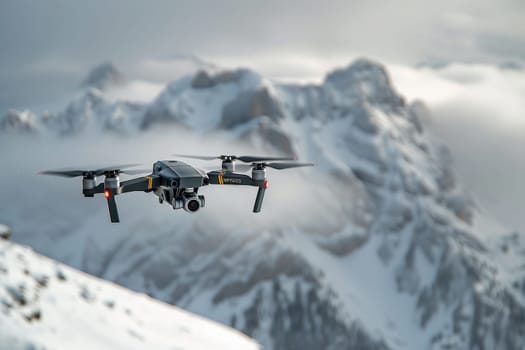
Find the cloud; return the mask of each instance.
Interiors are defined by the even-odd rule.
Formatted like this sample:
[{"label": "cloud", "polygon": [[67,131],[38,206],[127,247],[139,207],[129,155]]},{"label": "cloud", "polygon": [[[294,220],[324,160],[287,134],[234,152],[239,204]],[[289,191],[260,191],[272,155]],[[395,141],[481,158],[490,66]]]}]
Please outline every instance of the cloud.
[{"label": "cloud", "polygon": [[123,100],[128,101],[144,103],[150,102],[158,96],[163,90],[166,87],[165,84],[149,82],[150,81],[134,80],[126,84],[110,87],[105,93],[105,97],[113,101]]},{"label": "cloud", "polygon": [[[0,158],[2,165],[0,176],[0,221],[12,227],[18,241],[40,246],[37,240],[88,229],[101,230],[109,235],[123,232],[123,228],[109,223],[107,207],[103,197],[83,198],[81,194],[81,180],[38,175],[37,171],[73,166],[141,163],[143,168],[151,168],[153,161],[173,158],[172,153],[201,154],[234,154],[244,153],[261,154],[263,150],[255,150],[220,133],[201,135],[174,128],[164,128],[152,130],[130,138],[109,134],[96,135],[92,133],[71,138],[58,139],[44,135],[23,137],[6,135],[0,138]],[[134,232],[134,224],[141,228],[158,227],[168,228],[176,232],[179,225],[192,225],[218,233],[235,231],[250,232],[255,229],[264,230],[288,226],[321,231],[326,234],[337,231],[352,212],[348,206],[366,194],[346,185],[336,194],[321,186],[312,187],[311,176],[314,169],[298,169],[283,171],[268,169],[270,187],[266,193],[261,214],[253,214],[252,210],[257,192],[257,188],[241,186],[205,186],[198,192],[206,196],[206,207],[193,215],[181,210],[175,211],[167,204],[159,205],[156,195],[143,193],[131,193],[117,197],[122,226]],[[203,162],[188,160],[189,164],[215,169],[221,166],[219,162]],[[329,182],[322,173],[316,173],[316,184]],[[38,232],[47,233],[39,238]],[[123,175],[122,180],[130,177]]]},{"label": "cloud", "polygon": [[[381,0],[372,3],[361,0],[344,1],[336,0],[320,4],[314,1],[276,1],[252,2],[200,0],[196,1],[159,1],[155,2],[123,1],[108,2],[95,0],[75,5],[56,0],[29,5],[25,2],[6,0],[0,6],[0,89],[9,93],[0,95],[0,109],[18,106],[27,107],[34,102],[53,98],[82,79],[88,69],[99,62],[110,60],[121,68],[176,53],[194,53],[211,61],[228,61],[270,72],[271,77],[290,78],[309,78],[319,65],[328,66],[337,58],[337,65],[347,64],[355,56],[367,56],[384,61],[410,64],[423,60],[442,60],[448,62],[458,60],[498,61],[523,57],[522,45],[525,35],[523,2],[512,0],[497,1],[447,0],[423,3],[415,0],[406,0],[401,3]],[[159,63],[148,66],[137,67],[137,71],[163,78]],[[174,67],[163,67],[168,80],[174,76]],[[28,73],[27,67],[40,67],[40,74]],[[69,69],[57,71],[62,66]]]}]

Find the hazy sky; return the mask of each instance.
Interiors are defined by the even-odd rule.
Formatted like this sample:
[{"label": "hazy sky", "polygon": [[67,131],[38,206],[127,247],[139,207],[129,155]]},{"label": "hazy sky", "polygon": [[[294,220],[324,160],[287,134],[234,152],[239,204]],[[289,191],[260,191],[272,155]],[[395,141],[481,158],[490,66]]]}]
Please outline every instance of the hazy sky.
[{"label": "hazy sky", "polygon": [[521,0],[488,1],[484,0],[396,1],[384,0],[322,1],[222,1],[208,0],[186,1],[113,1],[92,0],[83,2],[60,0],[43,1],[1,0],[0,8],[0,108],[21,107],[56,97],[78,84],[89,68],[102,61],[110,60],[132,75],[141,61],[148,59],[167,59],[174,54],[192,53],[210,61],[228,65],[248,65],[273,76],[298,77],[316,74],[333,66],[346,64],[355,56],[370,56],[384,62],[412,64],[422,61],[447,61],[454,60],[501,61],[525,59],[525,2]]},{"label": "hazy sky", "polygon": [[[421,0],[276,1],[228,1],[206,0],[182,1],[52,1],[0,0],[0,114],[9,108],[33,108],[64,97],[79,85],[89,69],[101,62],[110,60],[130,77],[166,82],[174,78],[174,56],[190,53],[222,66],[249,66],[272,78],[317,79],[328,70],[345,65],[358,56],[366,56],[387,64],[396,87],[410,99],[423,97],[434,113],[434,128],[451,148],[466,188],[473,190],[502,221],[525,230],[525,221],[521,210],[525,205],[525,187],[522,180],[525,173],[525,163],[522,151],[525,147],[525,70],[501,70],[495,64],[525,62],[525,0]],[[480,64],[456,64],[440,70],[412,69],[419,62],[439,63],[455,61]]]}]

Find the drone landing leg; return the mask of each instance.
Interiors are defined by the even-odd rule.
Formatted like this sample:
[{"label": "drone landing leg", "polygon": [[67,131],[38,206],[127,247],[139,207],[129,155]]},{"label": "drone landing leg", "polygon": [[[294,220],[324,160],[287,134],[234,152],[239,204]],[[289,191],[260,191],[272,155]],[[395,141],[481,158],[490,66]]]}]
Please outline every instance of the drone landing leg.
[{"label": "drone landing leg", "polygon": [[254,213],[257,213],[261,211],[262,204],[264,196],[265,190],[266,190],[264,186],[259,186],[259,187],[253,210]]},{"label": "drone landing leg", "polygon": [[117,207],[116,202],[114,196],[109,196],[107,199],[108,206],[110,215],[111,222],[114,223],[118,223],[119,221],[119,216]]}]

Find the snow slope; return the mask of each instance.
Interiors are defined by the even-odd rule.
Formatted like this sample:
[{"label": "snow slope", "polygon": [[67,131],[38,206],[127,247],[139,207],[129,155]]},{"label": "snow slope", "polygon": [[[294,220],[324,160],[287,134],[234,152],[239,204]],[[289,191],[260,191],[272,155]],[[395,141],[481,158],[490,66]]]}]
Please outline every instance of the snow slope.
[{"label": "snow slope", "polygon": [[260,349],[257,344],[241,333],[155,300],[145,295],[131,292],[123,288],[73,269],[41,256],[29,249],[0,239],[0,348],[13,350],[34,348],[61,349],[242,349]]}]

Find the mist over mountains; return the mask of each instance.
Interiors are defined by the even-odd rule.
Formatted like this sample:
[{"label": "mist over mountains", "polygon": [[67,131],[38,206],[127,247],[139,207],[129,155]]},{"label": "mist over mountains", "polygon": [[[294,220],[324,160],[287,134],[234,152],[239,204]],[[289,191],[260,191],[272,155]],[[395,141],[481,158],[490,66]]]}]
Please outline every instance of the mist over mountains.
[{"label": "mist over mountains", "polygon": [[[9,184],[12,178],[31,187],[1,186],[0,220],[13,227],[13,239],[74,267],[234,327],[257,339],[267,349],[437,349],[519,349],[525,341],[525,283],[523,234],[508,231],[479,210],[453,172],[450,152],[429,133],[423,121],[429,113],[422,102],[409,103],[396,91],[386,69],[381,64],[361,58],[346,67],[330,72],[321,84],[276,83],[249,69],[205,69],[173,81],[148,103],[110,97],[113,78],[100,89],[96,79],[61,110],[45,113],[10,110],[0,120],[0,147],[6,171],[1,174],[1,183]],[[318,163],[318,167],[290,173],[270,173],[271,185],[260,216],[249,211],[256,195],[248,189],[204,188],[208,207],[192,216],[155,205],[152,195],[119,196],[122,224],[109,225],[104,201],[79,199],[80,184],[34,176],[39,169],[96,162],[151,161],[177,153],[232,154],[253,153],[287,154]]]}]

